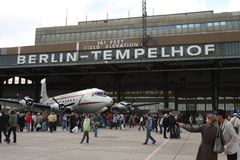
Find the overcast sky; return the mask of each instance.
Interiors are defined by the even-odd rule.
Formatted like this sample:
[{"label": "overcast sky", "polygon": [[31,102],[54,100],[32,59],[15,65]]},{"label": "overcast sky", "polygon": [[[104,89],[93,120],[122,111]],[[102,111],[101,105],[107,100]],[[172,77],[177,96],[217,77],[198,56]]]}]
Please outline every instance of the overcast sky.
[{"label": "overcast sky", "polygon": [[[61,26],[65,25],[66,20],[66,10],[68,10],[68,25],[75,25],[79,21],[85,21],[87,16],[87,20],[94,20],[105,19],[107,14],[109,18],[127,18],[130,11],[130,17],[137,16],[141,16],[141,6],[142,0],[7,0],[5,1],[1,1],[0,18],[0,47],[25,46],[34,45],[35,37],[35,29],[39,27]],[[147,11],[148,15],[152,15],[177,13],[197,11],[212,10],[215,12],[223,12],[240,11],[240,0],[147,0]]]}]

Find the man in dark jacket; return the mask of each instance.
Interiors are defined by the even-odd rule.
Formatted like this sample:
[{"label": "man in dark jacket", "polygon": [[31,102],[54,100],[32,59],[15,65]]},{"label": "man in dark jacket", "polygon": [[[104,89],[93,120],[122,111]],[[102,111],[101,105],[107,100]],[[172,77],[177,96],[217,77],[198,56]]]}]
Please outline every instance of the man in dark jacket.
[{"label": "man in dark jacket", "polygon": [[0,113],[0,144],[2,141],[2,131],[5,137],[5,141],[6,141],[8,136],[7,135],[8,122],[9,116],[5,113],[7,112],[3,111]]},{"label": "man in dark jacket", "polygon": [[165,114],[163,118],[163,122],[164,134],[164,138],[168,138],[166,135],[167,129],[169,126],[169,118],[168,114]]},{"label": "man in dark jacket", "polygon": [[70,133],[73,133],[73,131],[72,131],[74,127],[78,126],[77,123],[78,121],[76,115],[75,117],[75,112],[72,112],[70,119]]},{"label": "man in dark jacket", "polygon": [[16,137],[17,139],[16,134],[16,129],[18,125],[18,118],[14,110],[12,110],[10,111],[9,122],[8,120],[9,124],[9,128],[8,133],[7,142],[10,143],[10,137],[12,131],[13,133],[13,139],[14,139],[13,143],[16,143]]},{"label": "man in dark jacket", "polygon": [[20,132],[23,132],[23,130],[25,126],[25,115],[23,112],[18,118],[18,120]]},{"label": "man in dark jacket", "polygon": [[170,138],[176,138],[176,135],[175,130],[176,120],[174,116],[170,113],[169,116],[169,124]]}]

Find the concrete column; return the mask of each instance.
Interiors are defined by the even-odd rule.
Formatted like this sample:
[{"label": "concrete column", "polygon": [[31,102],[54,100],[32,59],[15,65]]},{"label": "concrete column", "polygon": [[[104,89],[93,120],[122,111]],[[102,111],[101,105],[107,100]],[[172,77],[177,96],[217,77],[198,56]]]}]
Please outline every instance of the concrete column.
[{"label": "concrete column", "polygon": [[[0,98],[3,97],[3,84],[4,86],[3,82],[5,81],[0,79]],[[2,109],[2,105],[0,105],[0,112]]]},{"label": "concrete column", "polygon": [[41,79],[40,78],[33,81],[35,82],[34,86],[35,84],[34,98],[36,102],[39,102],[40,101],[40,97],[41,83]]},{"label": "concrete column", "polygon": [[164,84],[164,108],[168,108],[169,107],[168,104],[168,72],[166,72],[163,74]]},{"label": "concrete column", "polygon": [[120,102],[122,97],[122,86],[121,77],[117,76],[118,77],[117,80],[117,102]]},{"label": "concrete column", "polygon": [[219,99],[218,101],[219,93],[219,71],[214,70],[214,71],[211,72],[212,80],[212,101],[213,109],[214,111],[218,109]]},{"label": "concrete column", "polygon": [[122,99],[122,95],[123,97],[122,92],[122,81],[124,74],[119,74],[115,76],[115,80],[117,84],[117,102],[120,102]]},{"label": "concrete column", "polygon": [[176,86],[175,89],[175,111],[178,111],[178,86]]}]

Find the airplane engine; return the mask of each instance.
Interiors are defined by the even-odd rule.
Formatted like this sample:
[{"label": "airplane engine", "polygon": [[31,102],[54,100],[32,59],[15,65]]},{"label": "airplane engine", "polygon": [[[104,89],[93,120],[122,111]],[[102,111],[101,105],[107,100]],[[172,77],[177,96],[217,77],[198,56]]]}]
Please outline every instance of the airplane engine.
[{"label": "airplane engine", "polygon": [[51,107],[52,109],[58,111],[56,110],[64,111],[66,107],[64,104],[55,103],[51,105]]},{"label": "airplane engine", "polygon": [[64,104],[59,104],[58,108],[59,108],[60,111],[64,111],[66,107]]},{"label": "airplane engine", "polygon": [[74,104],[74,103],[67,104],[67,105],[60,103],[54,98],[53,97],[53,101],[55,101],[55,102],[51,107],[55,109],[58,108],[58,110],[65,112],[67,112],[65,111],[70,109],[71,108],[67,108],[70,106]]},{"label": "airplane engine", "polygon": [[28,97],[24,97],[21,101],[20,99],[20,102],[19,102],[21,106],[26,108],[27,110],[31,110],[33,106],[34,102],[34,100]]},{"label": "airplane engine", "polygon": [[121,103],[117,103],[113,105],[111,109],[113,113],[114,112],[119,113],[124,113],[129,112],[129,108],[130,108],[129,104],[125,102],[119,102]]}]

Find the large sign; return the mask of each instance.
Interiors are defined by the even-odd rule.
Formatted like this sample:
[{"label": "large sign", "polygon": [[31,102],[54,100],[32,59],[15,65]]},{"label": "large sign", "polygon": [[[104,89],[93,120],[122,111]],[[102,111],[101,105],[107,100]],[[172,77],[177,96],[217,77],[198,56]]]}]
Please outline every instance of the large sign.
[{"label": "large sign", "polygon": [[93,50],[106,49],[123,48],[137,47],[141,47],[142,45],[143,44],[139,41],[135,41],[126,39],[113,39],[111,40],[101,40],[93,42],[88,42],[82,46],[80,44],[80,49],[83,50]]},{"label": "large sign", "polygon": [[215,44],[206,44],[204,45],[199,45],[177,46],[156,47],[144,48],[124,48],[114,49],[96,50],[80,51],[65,53],[49,53],[41,54],[19,55],[17,57],[17,65],[26,65],[41,64],[72,63],[88,61],[89,62],[97,62],[101,61],[106,63],[116,61],[120,62],[123,60],[135,61],[138,60],[160,59],[175,58],[180,58],[201,57],[205,57],[214,55],[215,51]]}]

